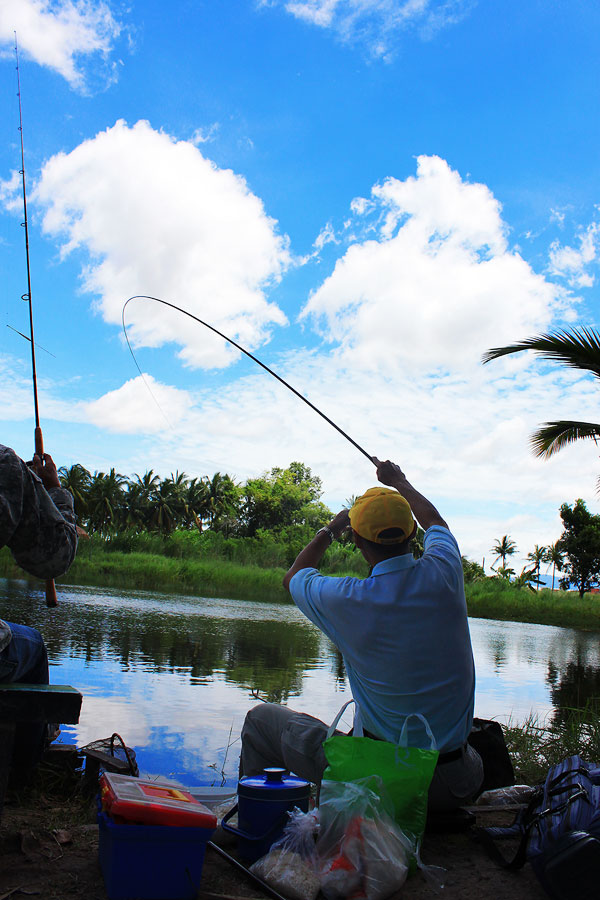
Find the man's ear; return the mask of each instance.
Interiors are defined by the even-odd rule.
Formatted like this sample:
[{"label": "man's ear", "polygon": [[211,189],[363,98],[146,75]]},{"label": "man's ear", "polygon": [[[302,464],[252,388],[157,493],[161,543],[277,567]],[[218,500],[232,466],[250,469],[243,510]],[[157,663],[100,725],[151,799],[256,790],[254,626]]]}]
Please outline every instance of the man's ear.
[{"label": "man's ear", "polygon": [[363,556],[366,562],[371,566],[373,562],[371,555],[371,549],[368,544],[358,533],[353,530],[352,532],[355,545],[359,549]]}]

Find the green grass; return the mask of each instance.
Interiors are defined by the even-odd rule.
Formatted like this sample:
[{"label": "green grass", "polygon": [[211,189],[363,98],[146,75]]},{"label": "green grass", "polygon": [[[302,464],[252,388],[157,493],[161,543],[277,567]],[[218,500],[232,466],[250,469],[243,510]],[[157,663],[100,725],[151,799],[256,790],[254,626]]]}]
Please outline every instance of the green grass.
[{"label": "green grass", "polygon": [[600,626],[600,594],[587,594],[582,598],[575,592],[553,591],[546,589],[535,592],[525,588],[517,588],[494,577],[475,581],[465,586],[468,610],[470,616],[476,617],[598,630]]},{"label": "green grass", "polygon": [[213,597],[227,597],[257,601],[286,602],[288,596],[282,587],[283,569],[267,569],[252,565],[243,565],[225,560],[203,559],[198,560],[169,558],[154,554],[113,552],[109,553],[97,553],[89,560],[76,560],[66,576],[60,579],[61,583],[99,585],[139,590],[159,590],[186,594],[190,593]]},{"label": "green grass", "polygon": [[[285,602],[289,599],[281,584],[285,569],[267,569],[256,566],[233,563],[226,560],[170,558],[161,555],[144,553],[102,552],[96,548],[91,556],[83,554],[76,559],[68,573],[56,581],[61,584],[76,584],[123,588],[127,590],[153,590],[216,597],[226,597],[273,602]],[[0,577],[23,578],[29,577],[12,562],[11,556],[4,551],[0,553]]]},{"label": "green grass", "polygon": [[539,718],[532,713],[524,723],[518,725],[509,723],[504,729],[506,743],[514,766],[517,783],[534,784],[544,779],[550,767],[568,757],[577,754],[587,761],[597,761],[600,757],[600,715],[597,703],[587,705],[584,709],[559,709],[554,711],[554,719],[549,723],[540,722]]},{"label": "green grass", "polygon": [[[280,583],[297,550],[296,546],[279,541],[271,534],[263,533],[254,538],[226,538],[220,533],[177,532],[168,537],[152,534],[124,534],[105,542],[96,535],[89,541],[82,541],[75,561],[67,575],[56,581],[62,583],[160,591],[272,602],[288,602],[289,598]],[[600,630],[600,595],[588,594],[581,598],[574,592],[542,590],[538,592],[516,587],[497,578],[483,578],[467,583],[465,587],[469,615],[475,617]],[[326,552],[321,569],[325,574],[366,576],[367,568],[362,556],[351,548],[336,543]],[[17,578],[27,577],[13,562],[6,547],[0,550],[0,577]]]},{"label": "green grass", "polygon": [[[61,584],[77,584],[121,588],[128,590],[150,590],[257,601],[285,603],[291,601],[282,584],[283,576],[303,543],[296,547],[278,540],[270,533],[260,533],[256,538],[227,538],[220,533],[176,532],[167,537],[156,534],[126,532],[107,541],[95,535],[88,541],[81,541],[76,558],[68,573],[56,580]],[[367,568],[361,555],[350,548],[335,544],[323,559],[323,572],[339,574],[366,574]],[[28,578],[25,572],[15,565],[7,548],[0,549],[0,578]]]}]

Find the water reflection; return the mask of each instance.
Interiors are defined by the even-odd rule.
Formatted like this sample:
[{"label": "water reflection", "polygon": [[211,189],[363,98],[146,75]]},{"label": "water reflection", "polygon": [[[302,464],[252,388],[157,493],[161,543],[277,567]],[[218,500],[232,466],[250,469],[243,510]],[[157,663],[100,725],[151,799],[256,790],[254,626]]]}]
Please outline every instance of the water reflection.
[{"label": "water reflection", "polygon": [[[302,675],[319,662],[319,633],[291,607],[280,608],[265,604],[237,604],[234,616],[228,601],[145,595],[130,596],[124,604],[118,592],[97,592],[75,588],[61,594],[59,609],[40,620],[39,610],[33,610],[21,583],[7,583],[5,607],[15,619],[42,628],[51,661],[58,661],[67,656],[81,658],[88,666],[107,657],[118,661],[124,673],[138,668],[149,672],[185,675],[191,684],[206,684],[216,672],[223,673],[226,680],[247,688],[275,702],[283,702],[301,690]],[[245,612],[250,614],[247,619],[240,616]]]},{"label": "water reflection", "polygon": [[560,724],[566,723],[572,716],[574,711],[583,711],[583,718],[597,714],[600,709],[600,670],[596,667],[578,662],[569,662],[562,673],[557,673],[554,667],[549,667],[548,678],[552,701],[555,708],[553,715],[554,720]]},{"label": "water reflection", "polygon": [[522,721],[533,711],[541,720],[550,719],[562,721],[559,707],[567,706],[582,709],[593,696],[600,696],[600,657],[598,637],[596,633],[567,628],[477,619],[469,619],[476,663],[477,677],[476,709],[483,716]]},{"label": "water reflection", "polygon": [[[341,653],[292,606],[89,588],[59,588],[59,608],[47,611],[41,591],[32,591],[24,582],[0,580],[0,615],[41,629],[48,647],[53,682],[76,685],[84,695],[80,725],[63,729],[65,739],[82,744],[117,731],[136,749],[141,769],[176,776],[186,783],[236,782],[240,731],[245,712],[261,698],[285,703],[330,721],[349,694]],[[600,696],[600,658],[597,636],[574,630],[472,619],[470,623],[477,670],[476,715],[521,720],[533,712],[560,717],[557,706],[584,706]]]}]

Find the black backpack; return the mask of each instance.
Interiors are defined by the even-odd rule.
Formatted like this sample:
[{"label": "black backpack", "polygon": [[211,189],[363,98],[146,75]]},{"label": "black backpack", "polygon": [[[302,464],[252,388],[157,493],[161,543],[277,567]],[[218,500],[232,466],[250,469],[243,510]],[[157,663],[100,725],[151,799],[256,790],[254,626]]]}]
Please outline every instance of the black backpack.
[{"label": "black backpack", "polygon": [[[543,785],[538,788],[525,809],[519,813],[512,826],[477,828],[476,833],[492,858],[507,869],[516,870],[529,861],[546,892],[554,900],[597,900],[600,895],[600,766],[583,761],[577,754],[551,768]],[[513,859],[507,861],[496,844],[497,839],[520,837],[518,849]]]},{"label": "black backpack", "polygon": [[506,745],[502,726],[497,721],[474,718],[472,728],[467,741],[479,754],[483,762],[484,777],[479,793],[498,788],[506,787],[515,784],[515,776],[511,760]]}]

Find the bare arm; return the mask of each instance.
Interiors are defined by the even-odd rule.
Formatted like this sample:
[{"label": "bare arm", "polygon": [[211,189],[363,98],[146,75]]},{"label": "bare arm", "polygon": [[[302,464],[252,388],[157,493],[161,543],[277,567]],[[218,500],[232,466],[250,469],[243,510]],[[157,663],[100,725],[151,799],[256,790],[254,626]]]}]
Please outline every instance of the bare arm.
[{"label": "bare arm", "polygon": [[[283,580],[284,589],[289,590],[289,584],[293,576],[303,568],[317,568],[326,550],[331,542],[327,532],[316,533],[314,538],[310,541],[298,555]],[[342,509],[327,526],[332,532],[335,539],[339,538],[344,530],[349,526],[348,509]]]},{"label": "bare arm", "polygon": [[447,528],[447,524],[433,504],[411,485],[398,465],[388,460],[382,462],[373,456],[373,461],[377,467],[377,477],[380,482],[396,489],[405,499],[409,504],[420,526],[425,530],[434,525],[438,525]]}]

